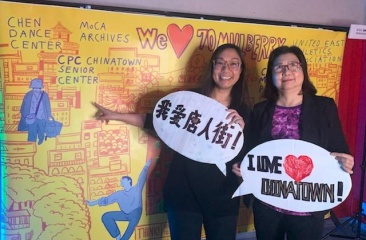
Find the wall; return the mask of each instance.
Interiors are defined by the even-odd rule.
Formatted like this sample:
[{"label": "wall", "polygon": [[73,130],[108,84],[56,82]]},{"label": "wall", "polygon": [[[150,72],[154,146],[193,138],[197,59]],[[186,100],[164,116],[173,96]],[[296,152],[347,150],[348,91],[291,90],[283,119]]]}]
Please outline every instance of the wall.
[{"label": "wall", "polygon": [[[199,75],[208,63],[211,52],[222,42],[235,39],[245,52],[249,87],[252,99],[258,102],[270,48],[278,46],[286,42],[303,46],[309,62],[309,72],[320,94],[336,98],[338,94],[345,32],[336,32],[318,29],[306,29],[295,27],[284,27],[169,17],[158,17],[145,14],[128,14],[72,8],[13,3],[0,1],[0,28],[4,34],[0,36],[0,134],[1,162],[1,181],[4,189],[2,198],[3,214],[6,218],[1,230],[0,239],[5,233],[8,239],[21,235],[38,240],[61,239],[108,239],[108,234],[101,222],[101,217],[106,212],[119,209],[117,205],[105,207],[87,207],[85,200],[96,200],[119,190],[121,176],[128,175],[135,182],[146,160],[157,158],[161,145],[143,131],[120,122],[112,122],[107,125],[93,119],[95,110],[91,102],[97,102],[113,110],[129,112],[147,112],[152,110],[157,99],[172,89],[193,89],[200,81]],[[151,235],[156,239],[170,239],[163,207],[162,187],[169,168],[169,159],[164,150],[152,170],[151,176],[146,184],[142,218],[138,225],[134,239],[152,239]],[[54,134],[44,140],[43,135],[28,134],[38,130],[37,125],[27,126],[20,124],[27,114],[22,100],[29,90],[29,84],[34,77],[41,78],[46,95],[38,101],[48,100],[49,111],[55,119],[63,124],[60,135],[54,138]],[[238,232],[253,231],[252,213],[242,205],[238,223]],[[310,41],[316,45],[309,46]]]},{"label": "wall", "polygon": [[[309,0],[305,1],[283,0],[270,1],[266,0],[244,1],[231,0],[219,1],[215,0],[213,1],[205,0],[207,1],[187,0],[180,1],[162,0],[136,0],[132,1],[126,0],[77,0],[82,5],[86,4],[141,9],[159,11],[221,16],[253,19],[288,22],[347,27],[351,24],[366,24],[366,0],[354,0],[350,1],[340,0]],[[69,0],[56,0],[59,2],[72,2]]]}]

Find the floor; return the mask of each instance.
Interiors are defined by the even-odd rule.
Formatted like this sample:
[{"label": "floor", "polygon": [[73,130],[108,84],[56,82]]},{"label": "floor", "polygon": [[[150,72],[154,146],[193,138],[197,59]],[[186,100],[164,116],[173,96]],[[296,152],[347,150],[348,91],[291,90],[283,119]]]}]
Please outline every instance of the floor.
[{"label": "floor", "polygon": [[340,224],[337,228],[335,225],[330,219],[326,221],[324,232],[323,239],[329,240],[344,239],[349,239],[366,240],[366,228],[365,224],[362,224],[360,230],[360,235],[358,239],[357,236],[357,229],[358,225],[356,220],[352,218],[344,218],[346,219],[341,219],[339,220],[341,225]]},{"label": "floor", "polygon": [[[348,218],[344,218],[346,219],[340,219],[339,222],[344,225],[342,226],[337,228],[331,219],[327,219],[325,223],[323,239],[330,240],[349,239],[366,240],[366,228],[365,224],[361,225],[361,233],[360,238],[357,238],[357,222],[352,219]],[[255,233],[256,232],[248,232],[239,234],[238,235],[236,239],[239,240],[256,240]],[[346,223],[344,222],[349,221]]]}]

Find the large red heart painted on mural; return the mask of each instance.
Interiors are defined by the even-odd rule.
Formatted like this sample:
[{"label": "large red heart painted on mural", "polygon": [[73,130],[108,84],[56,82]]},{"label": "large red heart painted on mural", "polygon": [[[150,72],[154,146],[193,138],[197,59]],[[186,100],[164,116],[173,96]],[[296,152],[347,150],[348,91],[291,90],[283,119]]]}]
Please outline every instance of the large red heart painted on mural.
[{"label": "large red heart painted on mural", "polygon": [[191,40],[193,36],[193,31],[194,33],[193,27],[190,25],[186,25],[181,29],[175,24],[170,24],[167,29],[167,31],[168,37],[172,45],[174,51],[178,59],[180,57],[185,50]]},{"label": "large red heart painted on mural", "polygon": [[302,155],[297,158],[296,156],[292,155],[291,155],[286,156],[286,157],[283,165],[286,173],[293,179],[297,182],[301,182],[301,180],[310,175],[312,171],[313,167],[313,163],[311,158],[307,156]]}]

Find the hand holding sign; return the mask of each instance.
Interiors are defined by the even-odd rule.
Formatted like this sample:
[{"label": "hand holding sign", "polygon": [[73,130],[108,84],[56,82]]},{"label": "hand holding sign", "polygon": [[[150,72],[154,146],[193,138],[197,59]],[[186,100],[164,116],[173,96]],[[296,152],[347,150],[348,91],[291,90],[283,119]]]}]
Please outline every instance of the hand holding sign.
[{"label": "hand holding sign", "polygon": [[283,209],[299,212],[310,212],[330,209],[336,206],[346,199],[350,191],[352,184],[351,179],[349,174],[342,170],[337,160],[326,150],[314,144],[299,140],[285,139],[270,141],[259,145],[250,151],[245,157],[241,164],[240,169],[244,181],[233,195],[233,197],[244,195],[252,193],[259,199],[264,202]]},{"label": "hand holding sign", "polygon": [[225,119],[229,114],[225,106],[210,98],[194,92],[184,91],[174,93],[170,94],[159,100],[155,107],[153,114],[153,120],[154,128],[159,137],[171,148],[188,158],[195,161],[212,164],[216,164],[221,171],[226,175],[226,163],[234,158],[242,148],[244,139],[241,127],[237,124],[229,124],[231,119]]}]

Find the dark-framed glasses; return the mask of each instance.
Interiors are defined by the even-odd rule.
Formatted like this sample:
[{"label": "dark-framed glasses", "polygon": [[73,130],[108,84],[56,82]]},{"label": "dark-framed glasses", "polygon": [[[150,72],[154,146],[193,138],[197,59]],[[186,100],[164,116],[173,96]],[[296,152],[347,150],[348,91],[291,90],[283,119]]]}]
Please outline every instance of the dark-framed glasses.
[{"label": "dark-framed glasses", "polygon": [[213,65],[215,70],[219,70],[223,68],[225,65],[225,67],[228,66],[230,70],[235,71],[241,68],[241,62],[236,60],[226,61],[219,59],[215,59],[217,60],[213,60]]},{"label": "dark-framed glasses", "polygon": [[281,73],[285,71],[286,69],[286,68],[292,72],[296,72],[300,70],[301,66],[301,63],[299,62],[290,62],[286,65],[283,65],[281,64],[273,66],[273,71],[277,73]]}]

